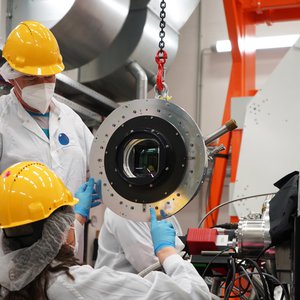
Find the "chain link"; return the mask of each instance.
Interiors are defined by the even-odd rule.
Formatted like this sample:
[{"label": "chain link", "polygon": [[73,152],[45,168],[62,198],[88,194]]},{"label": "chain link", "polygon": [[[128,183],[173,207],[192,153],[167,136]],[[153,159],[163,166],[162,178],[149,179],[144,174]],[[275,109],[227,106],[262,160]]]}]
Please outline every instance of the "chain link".
[{"label": "chain link", "polygon": [[166,2],[163,0],[162,0],[160,4],[161,11],[160,14],[161,21],[160,22],[160,29],[161,29],[159,33],[160,40],[158,45],[160,49],[160,53],[163,53],[163,50],[165,46],[164,37],[165,37],[165,33],[164,29],[166,25],[165,21],[164,20],[166,16],[165,7],[166,9]]},{"label": "chain link", "polygon": [[164,70],[165,72],[164,66],[166,62],[167,58],[167,54],[165,50],[164,51],[165,44],[164,40],[166,23],[164,19],[166,18],[166,11],[165,13],[166,6],[166,2],[163,0],[161,0],[160,5],[161,10],[160,15],[161,20],[160,23],[160,30],[159,34],[160,40],[158,44],[159,49],[155,57],[155,60],[158,65],[158,70],[156,78],[156,85],[154,86],[155,94],[155,98],[158,99],[166,100],[170,100],[172,97],[168,95],[168,87],[166,83],[164,81]]}]

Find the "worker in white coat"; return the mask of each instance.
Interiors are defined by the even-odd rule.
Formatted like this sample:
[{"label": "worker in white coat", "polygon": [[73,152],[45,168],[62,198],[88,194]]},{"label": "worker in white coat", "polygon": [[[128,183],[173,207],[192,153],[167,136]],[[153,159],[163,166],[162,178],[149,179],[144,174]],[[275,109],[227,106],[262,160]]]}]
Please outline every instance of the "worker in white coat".
[{"label": "worker in white coat", "polygon": [[[158,262],[158,258],[154,253],[153,244],[151,238],[150,227],[150,223],[144,222],[137,222],[120,217],[107,207],[104,216],[104,220],[98,239],[98,252],[94,268],[98,268],[106,266],[119,271],[124,271],[134,273],[138,273]],[[184,248],[184,245],[178,237],[182,235],[181,227],[175,216],[173,216],[167,220],[172,223],[176,233],[176,249],[178,253]]]},{"label": "worker in white coat", "polygon": [[50,167],[64,182],[73,194],[79,186],[87,180],[88,164],[88,157],[93,139],[93,135],[81,119],[71,108],[55,99],[54,92],[56,79],[55,75],[63,71],[64,67],[57,42],[51,31],[38,22],[32,21],[23,21],[9,35],[3,48],[2,56],[7,60],[0,70],[0,75],[13,86],[9,95],[5,95],[0,98],[0,133],[1,137],[0,162],[0,171],[17,162],[25,160],[38,160]]},{"label": "worker in white coat", "polygon": [[[180,300],[185,299],[206,300],[211,299],[208,287],[189,261],[184,261],[175,251],[175,231],[171,223],[164,221],[157,221],[154,209],[151,210],[151,235],[155,253],[164,268],[165,272],[151,272],[143,278],[138,275],[125,272],[115,271],[107,267],[95,269],[88,265],[82,266],[77,265],[73,253],[74,232],[70,229],[74,221],[74,214],[72,206],[78,202],[67,189],[59,178],[47,166],[34,162],[24,162],[10,167],[1,174],[0,181],[0,211],[5,213],[0,214],[0,228],[2,228],[0,239],[3,251],[0,255],[0,278],[1,294],[7,299],[84,299],[144,299],[165,299]],[[92,203],[92,189],[86,189],[78,195],[89,195]]]},{"label": "worker in white coat", "polygon": [[[78,115],[70,108],[64,104],[57,101],[54,96],[54,92],[56,80],[55,75],[63,71],[64,67],[57,42],[51,31],[37,21],[22,21],[9,35],[3,48],[2,56],[7,60],[0,70],[0,75],[13,86],[9,94],[0,97],[0,172],[16,162],[27,160],[37,160],[47,165],[61,178],[71,192],[73,193],[88,179],[88,157],[93,139],[93,135]],[[82,241],[83,227],[77,221],[75,225],[77,230],[78,239]],[[79,257],[83,257],[83,242],[79,242]]]}]

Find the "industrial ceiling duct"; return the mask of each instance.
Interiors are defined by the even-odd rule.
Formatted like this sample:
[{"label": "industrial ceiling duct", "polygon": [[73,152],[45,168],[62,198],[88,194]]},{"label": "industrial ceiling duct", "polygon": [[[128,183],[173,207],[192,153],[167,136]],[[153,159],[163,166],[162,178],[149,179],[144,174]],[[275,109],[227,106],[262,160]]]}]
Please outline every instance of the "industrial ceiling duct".
[{"label": "industrial ceiling duct", "polygon": [[[116,38],[108,48],[103,51],[94,59],[79,69],[79,81],[84,84],[108,97],[117,101],[123,101],[136,99],[136,90],[137,82],[127,66],[136,61],[145,71],[149,79],[148,88],[152,88],[155,82],[154,78],[157,71],[157,65],[154,58],[158,50],[159,34],[159,25],[160,19],[159,15],[160,5],[160,0],[152,0],[147,5],[147,1],[143,1],[144,8],[138,0],[132,0],[129,13],[122,29]],[[175,57],[178,48],[179,34],[179,30],[190,16],[198,4],[200,0],[187,0],[180,3],[173,1],[167,3],[166,16],[165,38],[164,39],[166,45],[165,49],[168,54],[167,66],[171,64]]]},{"label": "industrial ceiling duct", "polygon": [[118,34],[123,26],[128,14],[130,5],[130,0],[66,0],[33,0],[29,1],[19,0],[12,0],[11,10],[12,20],[11,28],[14,28],[21,20],[34,20],[39,21],[49,28],[57,38],[64,61],[66,69],[72,69],[83,65],[94,59],[101,51],[109,46]]}]

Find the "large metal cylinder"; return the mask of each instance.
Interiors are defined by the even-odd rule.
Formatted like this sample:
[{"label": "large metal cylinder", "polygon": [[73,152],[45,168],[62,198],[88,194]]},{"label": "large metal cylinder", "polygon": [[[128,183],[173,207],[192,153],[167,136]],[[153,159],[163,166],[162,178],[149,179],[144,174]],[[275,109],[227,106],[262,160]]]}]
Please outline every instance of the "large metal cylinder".
[{"label": "large metal cylinder", "polygon": [[29,19],[39,21],[52,30],[58,41],[66,69],[72,69],[85,64],[95,58],[99,53],[110,45],[122,28],[129,12],[130,0],[63,0],[33,0],[29,1],[19,0],[13,0],[12,11],[12,28],[16,26],[20,21]]},{"label": "large metal cylinder", "polygon": [[[127,65],[133,62],[137,62],[145,71],[148,77],[148,89],[152,88],[155,82],[155,76],[157,72],[157,65],[154,58],[158,50],[159,34],[160,29],[159,25],[160,21],[160,1],[156,0],[152,0],[146,5],[142,6],[139,0],[132,0],[129,14],[121,31],[112,44],[110,48],[100,53],[98,57],[79,69],[79,81],[84,84],[112,99],[119,101],[123,101],[136,99],[137,81],[128,70]],[[175,58],[178,49],[179,39],[179,30],[187,20],[198,4],[200,0],[186,0],[181,2],[175,1],[171,1],[167,3],[166,13],[165,42],[165,49],[168,54],[166,66],[167,70]]]},{"label": "large metal cylinder", "polygon": [[270,229],[269,204],[269,199],[264,202],[262,209],[262,214],[259,218],[255,215],[251,217],[241,219],[238,225],[237,235],[238,247],[238,252],[244,257],[256,257],[262,253],[271,243]]}]

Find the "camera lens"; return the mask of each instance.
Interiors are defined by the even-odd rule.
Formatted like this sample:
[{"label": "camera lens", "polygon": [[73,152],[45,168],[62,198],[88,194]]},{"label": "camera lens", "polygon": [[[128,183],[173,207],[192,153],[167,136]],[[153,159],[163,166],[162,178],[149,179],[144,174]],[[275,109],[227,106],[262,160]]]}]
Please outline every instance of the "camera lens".
[{"label": "camera lens", "polygon": [[159,144],[156,140],[152,139],[132,139],[124,150],[123,168],[125,175],[129,178],[144,177],[149,175],[153,178],[157,175],[159,171],[160,153],[160,148]]}]

